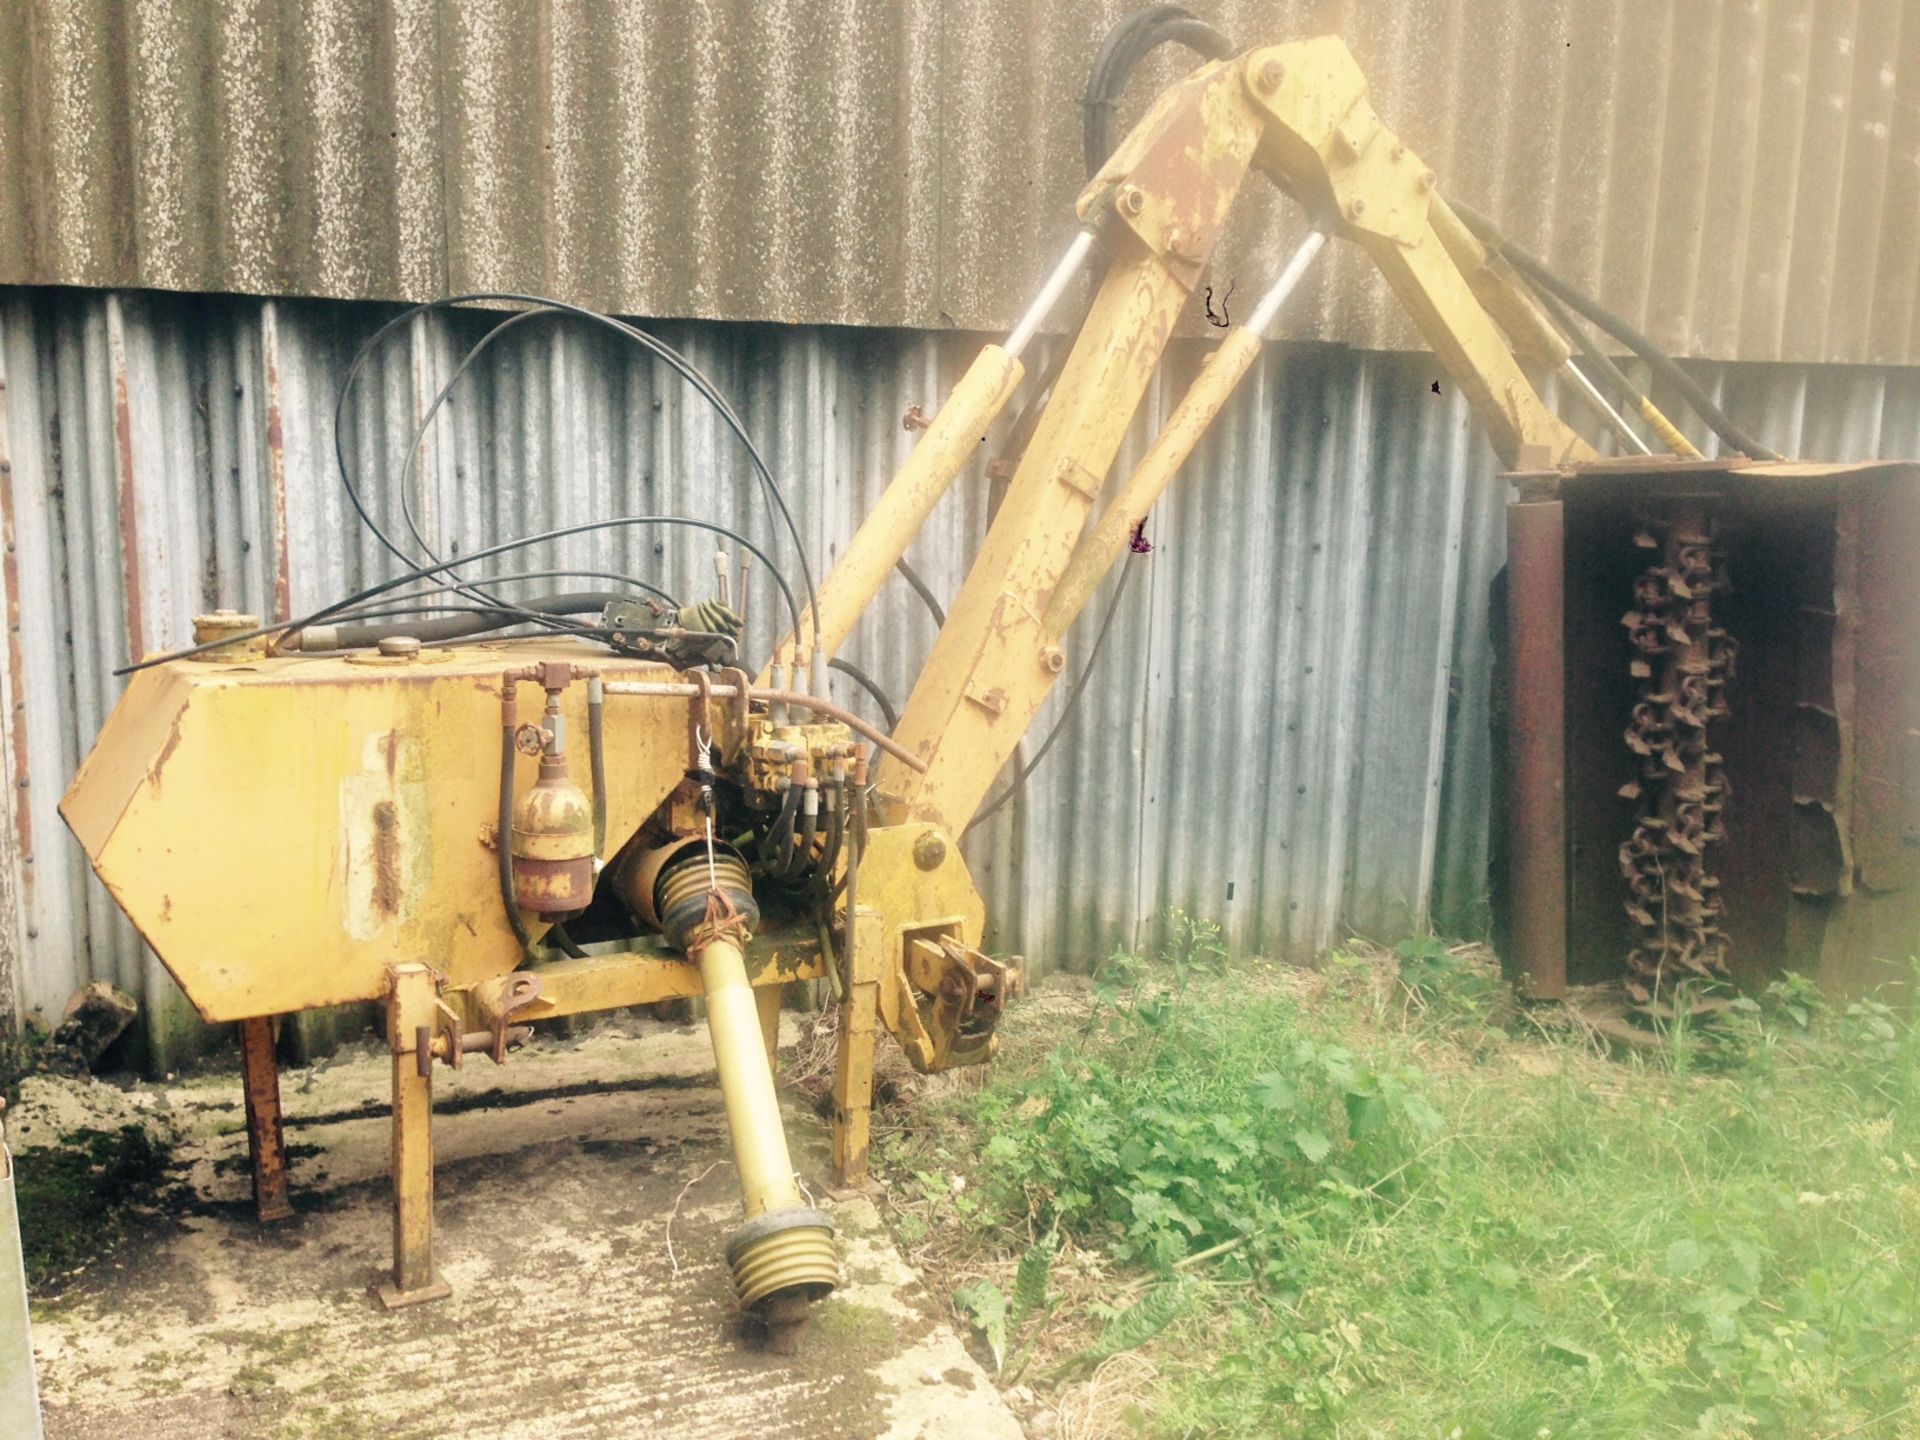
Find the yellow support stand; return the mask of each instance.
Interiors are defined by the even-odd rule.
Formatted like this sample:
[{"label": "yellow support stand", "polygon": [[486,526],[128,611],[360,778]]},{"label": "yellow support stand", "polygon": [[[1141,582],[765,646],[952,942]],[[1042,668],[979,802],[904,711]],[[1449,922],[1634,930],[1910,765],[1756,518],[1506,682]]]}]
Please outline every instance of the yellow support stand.
[{"label": "yellow support stand", "polygon": [[885,920],[877,911],[863,908],[848,920],[848,973],[841,1006],[834,1088],[833,1158],[836,1184],[855,1189],[867,1184],[875,1049]]},{"label": "yellow support stand", "polygon": [[408,963],[391,967],[387,1035],[392,1055],[392,1175],[394,1187],[394,1260],[391,1280],[375,1291],[380,1303],[389,1311],[450,1296],[452,1287],[438,1275],[433,1264],[433,1161],[431,1136],[432,1054],[421,1042],[431,1039],[437,1023],[437,985],[433,971],[422,963]]}]

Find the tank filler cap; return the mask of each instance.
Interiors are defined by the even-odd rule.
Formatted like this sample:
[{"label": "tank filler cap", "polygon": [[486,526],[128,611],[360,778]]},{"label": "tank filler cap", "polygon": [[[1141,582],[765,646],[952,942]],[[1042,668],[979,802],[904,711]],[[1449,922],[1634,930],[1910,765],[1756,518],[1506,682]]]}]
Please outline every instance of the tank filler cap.
[{"label": "tank filler cap", "polygon": [[261,622],[259,616],[230,609],[219,609],[193,618],[193,641],[196,646],[205,645],[210,647],[191,658],[208,662],[225,662],[259,659],[267,653],[265,636],[244,640],[235,638],[260,628]]},{"label": "tank filler cap", "polygon": [[421,651],[421,642],[417,637],[400,635],[380,638],[377,645],[379,654],[386,659],[400,660],[417,658]]}]

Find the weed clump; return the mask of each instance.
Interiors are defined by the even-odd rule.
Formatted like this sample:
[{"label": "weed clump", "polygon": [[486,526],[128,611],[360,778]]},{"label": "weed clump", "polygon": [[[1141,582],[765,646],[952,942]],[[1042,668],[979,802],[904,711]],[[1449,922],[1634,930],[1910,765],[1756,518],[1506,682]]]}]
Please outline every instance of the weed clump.
[{"label": "weed clump", "polygon": [[1366,1054],[1320,1026],[1304,1022],[1297,1003],[1280,991],[1249,996],[1230,1012],[1177,986],[1156,983],[1138,958],[1120,953],[1102,970],[1091,1026],[1080,1042],[1048,1055],[1038,1073],[1015,1085],[991,1087],[981,1098],[979,1115],[986,1141],[984,1191],[1003,1213],[1029,1213],[1037,1224],[1063,1226],[1121,1259],[1165,1271],[1199,1251],[1232,1244],[1257,1269],[1285,1254],[1311,1222],[1326,1211],[1404,1193],[1416,1152],[1441,1124],[1417,1067],[1390,1056]]},{"label": "weed clump", "polygon": [[[1749,1436],[1914,1433],[1920,1369],[1920,1036],[1907,1016],[1872,998],[1831,1006],[1793,977],[1705,1022],[1673,1027],[1664,1049],[1612,1059],[1590,1035],[1514,1006],[1484,956],[1420,940],[1389,956],[1336,956],[1315,976],[1226,963],[1191,921],[1176,961],[1118,953],[1098,972],[1084,1007],[1042,1011],[1045,1035],[1011,1035],[1007,1062],[983,1089],[942,1098],[936,1122],[895,1131],[890,1158],[916,1171],[903,1219],[970,1237],[962,1305],[1012,1377],[1065,1386],[1104,1357],[1144,1345],[1140,1387],[1111,1423],[1141,1435]],[[1034,1284],[1035,1245],[1043,1240],[1055,1285]]]}]

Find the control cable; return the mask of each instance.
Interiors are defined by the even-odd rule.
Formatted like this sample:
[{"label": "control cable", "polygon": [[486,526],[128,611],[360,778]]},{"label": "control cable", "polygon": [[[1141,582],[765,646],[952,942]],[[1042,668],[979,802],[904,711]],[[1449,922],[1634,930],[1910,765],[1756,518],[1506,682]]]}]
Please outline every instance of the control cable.
[{"label": "control cable", "polygon": [[[534,306],[573,316],[614,332],[665,363],[703,399],[733,432],[745,450],[770,509],[780,518],[794,547],[809,608],[818,620],[817,595],[811,564],[794,518],[768,464],[736,411],[714,384],[676,349],[648,333],[607,314],[547,297],[508,291],[487,291],[450,296],[413,306],[388,320],[364,342],[354,357],[335,403],[335,463],[351,504],[366,527],[394,557],[409,565],[414,562],[373,518],[355,484],[345,456],[342,423],[348,398],[376,347],[398,327],[419,315],[475,304],[500,303]],[[772,569],[763,552],[754,551]]]},{"label": "control cable", "polygon": [[298,619],[266,625],[245,632],[151,656],[115,669],[114,675],[128,675],[168,661],[185,658],[244,641],[309,628],[345,611],[351,606],[449,571],[454,567],[541,544],[599,531],[641,526],[678,526],[703,530],[729,538],[767,565],[781,591],[793,622],[798,625],[800,610],[790,586],[759,548],[728,526],[681,515],[618,516],[572,524],[498,543],[431,566],[418,566],[406,573],[375,584]]}]

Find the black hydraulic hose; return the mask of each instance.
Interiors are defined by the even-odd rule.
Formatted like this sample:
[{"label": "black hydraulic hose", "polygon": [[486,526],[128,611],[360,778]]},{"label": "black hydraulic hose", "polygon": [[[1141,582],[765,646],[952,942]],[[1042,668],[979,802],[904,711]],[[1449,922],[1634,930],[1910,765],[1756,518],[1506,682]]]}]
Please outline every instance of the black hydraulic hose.
[{"label": "black hydraulic hose", "polygon": [[[119,667],[113,673],[118,677],[243,641],[306,629],[372,599],[427,578],[446,573],[456,566],[576,535],[633,526],[681,526],[724,535],[770,566],[765,553],[736,531],[716,523],[678,515],[618,516],[573,524],[491,545],[462,557],[415,568],[402,575],[374,584],[298,619],[266,625],[239,634],[180,648]],[[796,627],[801,613],[790,587],[776,569],[773,573]]]},{"label": "black hydraulic hose", "polygon": [[1629,348],[1678,391],[1685,401],[1729,447],[1753,458],[1778,461],[1786,457],[1764,445],[1730,419],[1688,373],[1631,324],[1555,273],[1545,262],[1510,241],[1490,219],[1462,202],[1449,198],[1452,208],[1486,248],[1503,256],[1528,279],[1554,295]]},{"label": "black hydraulic hose", "polygon": [[517,703],[513,694],[513,686],[509,683],[502,696],[502,750],[496,833],[497,865],[502,904],[513,932],[524,955],[532,952],[532,940],[515,895],[511,846],[516,759]]},{"label": "black hydraulic hose", "polygon": [[1236,52],[1230,38],[1178,5],[1155,5],[1124,18],[1110,30],[1089,71],[1088,87],[1083,100],[1083,138],[1088,175],[1096,174],[1113,151],[1112,131],[1119,95],[1128,77],[1146,55],[1163,43],[1179,43],[1213,61],[1229,58]]},{"label": "black hydraulic hose", "polygon": [[763,861],[767,875],[777,878],[785,873],[784,866],[790,861],[794,837],[795,818],[798,810],[800,787],[788,781],[779,812],[767,832],[767,843],[763,852]]},{"label": "black hydraulic hose", "polygon": [[[415,457],[438,412],[450,397],[459,380],[494,341],[515,326],[543,316],[560,315],[564,312],[547,307],[522,311],[509,317],[493,327],[471,347],[421,416],[405,455],[394,487],[398,495],[404,524],[415,543],[429,560],[438,560],[442,558],[425,539],[413,514],[407,487]],[[475,598],[489,600],[498,599],[474,590]]]},{"label": "black hydraulic hose", "polygon": [[843,770],[832,778],[831,790],[823,790],[822,801],[826,805],[828,819],[827,834],[819,872],[829,883],[841,850],[846,826],[845,809],[847,801],[847,778]]},{"label": "black hydraulic hose", "polygon": [[604,681],[597,675],[588,680],[588,721],[594,854],[596,858],[605,856],[607,826],[608,794],[605,749]]},{"label": "black hydraulic hose", "polygon": [[1607,383],[1634,408],[1638,409],[1645,397],[1638,387],[1594,341],[1591,335],[1558,297],[1540,285],[1530,285],[1533,294],[1554,324],[1574,343],[1580,358],[1593,366],[1596,380]]},{"label": "black hydraulic hose", "polygon": [[[668,591],[647,581],[619,572],[588,569],[547,569],[494,572],[482,577],[473,577],[445,582],[391,598],[394,604],[465,592],[472,586],[518,583],[552,579],[595,579],[613,581],[620,585],[655,596],[668,608],[679,609],[679,601]],[[497,599],[476,607],[448,607],[466,609],[516,609],[516,602],[509,599]],[[346,619],[356,618],[363,612],[350,601],[351,610],[338,612]],[[390,609],[378,613],[399,613]]]},{"label": "black hydraulic hose", "polygon": [[789,864],[782,874],[788,877],[801,877],[809,873],[813,865],[813,846],[818,826],[819,789],[816,782],[808,780],[800,811],[796,845]]},{"label": "black hydraulic hose", "polygon": [[570,936],[562,923],[556,923],[549,927],[548,936],[562,953],[569,958],[580,959],[588,958],[586,953]]},{"label": "black hydraulic hose", "polygon": [[601,612],[607,604],[626,598],[618,592],[595,591],[533,597],[514,602],[513,610],[478,609],[470,613],[401,622],[371,621],[335,626],[336,649],[357,649],[377,644],[384,637],[409,637],[425,642],[441,642],[490,632],[527,622],[525,612],[543,616],[561,616]]},{"label": "black hydraulic hose", "polygon": [[874,701],[882,713],[889,734],[899,725],[897,711],[886,694],[872,678],[858,666],[842,657],[834,657],[829,663],[831,669],[846,674],[865,690]]},{"label": "black hydraulic hose", "polygon": [[920,598],[930,612],[937,629],[944,626],[946,617],[945,611],[929,586],[908,561],[903,557],[896,561],[895,568]]},{"label": "black hydraulic hose", "polygon": [[[793,544],[809,606],[818,625],[818,601],[811,566],[796,523],[767,462],[736,411],[709,378],[671,346],[644,331],[609,315],[548,297],[506,291],[453,295],[414,306],[384,323],[359,348],[340,387],[335,406],[335,463],[351,504],[361,521],[389,552],[406,564],[412,561],[373,518],[352,479],[344,453],[341,422],[348,397],[372,352],[390,332],[419,314],[479,303],[531,305],[568,314],[608,329],[640,346],[679,375],[723,420],[744,448],[771,509],[780,517]],[[432,568],[431,573],[442,573],[456,565],[501,550],[496,546]],[[772,562],[756,551],[770,569]],[[558,538],[550,531],[543,539]]]}]

